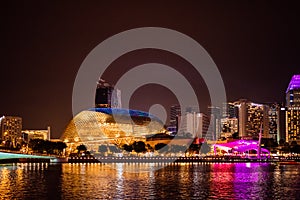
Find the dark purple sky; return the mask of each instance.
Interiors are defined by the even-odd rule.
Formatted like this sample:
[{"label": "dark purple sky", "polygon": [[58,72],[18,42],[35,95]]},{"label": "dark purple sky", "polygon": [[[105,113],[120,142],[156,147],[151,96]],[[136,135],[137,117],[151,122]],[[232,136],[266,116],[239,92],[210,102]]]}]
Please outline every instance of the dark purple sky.
[{"label": "dark purple sky", "polygon": [[[0,115],[17,115],[22,117],[24,128],[32,129],[45,128],[50,125],[53,131],[51,136],[59,138],[72,116],[72,90],[77,71],[84,59],[91,50],[105,39],[122,31],[134,28],[151,26],[169,28],[179,31],[191,37],[197,41],[205,48],[219,68],[225,84],[228,100],[232,101],[242,98],[247,98],[255,102],[279,102],[284,101],[284,93],[292,75],[300,73],[300,50],[299,7],[291,1],[199,1],[162,1],[105,1],[87,1],[28,1],[12,1],[2,2],[0,9],[1,34]],[[173,65],[189,76],[188,67],[177,58],[165,52],[147,51],[142,53],[136,52],[136,55],[126,55],[119,59],[113,64],[120,72],[124,71],[132,65],[150,61],[155,61]],[[135,108],[150,107],[146,104],[158,103],[155,99],[147,98],[145,105],[141,104],[142,100],[131,104]],[[114,83],[119,75],[114,76],[111,72],[107,72],[105,79]],[[138,101],[142,95],[142,88],[135,95]],[[191,77],[190,82],[197,82],[196,77]],[[165,100],[173,95],[166,93]]]}]

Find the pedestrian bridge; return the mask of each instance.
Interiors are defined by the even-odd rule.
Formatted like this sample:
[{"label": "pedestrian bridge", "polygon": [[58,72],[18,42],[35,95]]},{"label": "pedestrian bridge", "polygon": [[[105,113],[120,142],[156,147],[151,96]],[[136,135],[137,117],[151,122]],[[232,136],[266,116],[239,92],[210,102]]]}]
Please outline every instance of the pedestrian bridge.
[{"label": "pedestrian bridge", "polygon": [[42,159],[55,159],[56,157],[51,156],[35,155],[25,154],[9,152],[0,151],[0,160],[7,159],[14,159],[25,158]]}]

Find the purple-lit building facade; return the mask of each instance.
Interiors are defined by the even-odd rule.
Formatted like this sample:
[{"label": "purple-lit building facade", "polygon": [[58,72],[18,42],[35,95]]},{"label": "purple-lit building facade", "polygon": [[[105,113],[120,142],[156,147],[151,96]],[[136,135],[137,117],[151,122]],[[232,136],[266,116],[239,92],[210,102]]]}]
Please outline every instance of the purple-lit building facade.
[{"label": "purple-lit building facade", "polygon": [[294,75],[292,78],[286,91],[286,141],[289,142],[295,141],[300,142],[300,75]]}]

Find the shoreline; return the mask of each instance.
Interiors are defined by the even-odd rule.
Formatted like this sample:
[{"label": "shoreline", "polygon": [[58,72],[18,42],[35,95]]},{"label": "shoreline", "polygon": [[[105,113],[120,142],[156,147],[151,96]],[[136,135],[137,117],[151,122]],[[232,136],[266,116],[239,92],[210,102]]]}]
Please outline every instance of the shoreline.
[{"label": "shoreline", "polygon": [[0,160],[0,164],[17,163],[104,163],[102,164],[109,163],[209,163],[251,163],[277,163],[296,164],[300,164],[300,157],[288,157],[283,159],[267,158],[260,159],[254,158],[251,159],[247,158],[241,158],[233,157],[235,158],[219,157],[205,157],[201,158],[195,157],[99,157],[95,158],[91,157],[92,158],[84,157],[68,157],[64,158],[45,159],[35,158],[24,158],[2,159]]}]

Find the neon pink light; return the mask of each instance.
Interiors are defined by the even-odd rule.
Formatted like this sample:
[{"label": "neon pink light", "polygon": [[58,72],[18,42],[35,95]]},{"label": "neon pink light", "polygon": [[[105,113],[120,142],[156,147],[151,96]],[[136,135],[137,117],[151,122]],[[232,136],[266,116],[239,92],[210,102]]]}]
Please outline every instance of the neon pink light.
[{"label": "neon pink light", "polygon": [[[233,149],[236,151],[243,153],[250,150],[258,150],[258,142],[254,140],[239,140],[235,141],[221,144],[215,144],[214,146],[224,150],[228,152],[228,150]],[[261,151],[266,153],[269,154],[271,153],[266,149],[264,148],[261,148]]]}]

